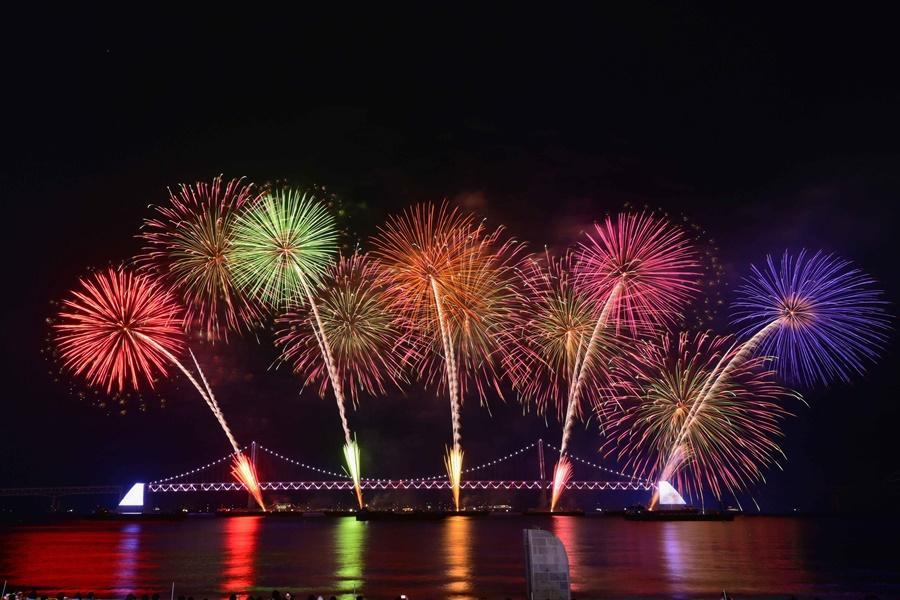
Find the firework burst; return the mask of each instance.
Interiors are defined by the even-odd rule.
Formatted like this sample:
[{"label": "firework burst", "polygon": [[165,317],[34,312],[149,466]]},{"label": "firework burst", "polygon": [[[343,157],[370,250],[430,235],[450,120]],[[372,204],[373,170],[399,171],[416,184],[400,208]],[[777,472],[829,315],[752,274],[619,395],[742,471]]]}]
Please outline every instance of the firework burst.
[{"label": "firework burst", "polygon": [[[574,284],[574,253],[568,252],[561,257],[555,257],[546,252],[542,255],[525,257],[518,269],[519,281],[517,300],[519,308],[514,314],[516,325],[515,344],[512,348],[508,369],[522,400],[534,403],[541,414],[549,407],[554,407],[560,419],[564,418],[576,363],[596,323],[596,304]],[[587,385],[585,396],[599,389],[600,385]],[[582,403],[575,407],[577,414]],[[592,376],[596,374],[593,370],[587,375]]]},{"label": "firework burst", "polygon": [[667,334],[654,341],[640,342],[633,351],[613,360],[622,384],[615,404],[607,403],[599,407],[606,424],[605,452],[613,455],[627,468],[640,477],[655,481],[662,479],[696,497],[708,489],[721,501],[724,493],[736,494],[763,480],[763,468],[775,464],[783,456],[777,442],[781,436],[780,421],[790,413],[783,407],[785,399],[799,397],[776,383],[766,358],[758,357],[745,361],[733,370],[727,382],[709,395],[710,380],[715,378],[720,363],[734,357],[741,350],[727,337],[682,333],[676,337]]},{"label": "firework burst", "polygon": [[[591,335],[583,346],[583,352],[577,360],[569,393],[560,451],[561,457],[565,456],[568,443],[589,374],[601,359],[603,336],[646,332],[662,324],[672,322],[700,288],[700,263],[685,233],[665,220],[646,213],[624,213],[594,225],[594,230],[580,246],[578,253],[577,283],[600,307]],[[558,499],[560,492],[554,491],[554,498]]]},{"label": "firework burst", "polygon": [[[317,303],[324,331],[331,344],[336,370],[345,392],[355,405],[363,392],[373,395],[385,393],[387,383],[396,383],[403,367],[395,351],[398,340],[398,330],[388,310],[391,300],[386,288],[381,283],[376,265],[364,254],[355,253],[348,257],[342,257],[329,269],[316,289]],[[318,329],[315,325],[315,318],[308,305],[288,312],[276,320],[276,345],[281,348],[281,359],[291,365],[294,372],[304,377],[306,384],[317,385],[321,397],[326,395],[330,381],[327,369],[323,362]]]},{"label": "firework burst", "polygon": [[801,250],[795,257],[785,251],[779,265],[769,255],[764,268],[751,267],[752,274],[738,291],[739,296],[734,305],[734,322],[742,327],[741,336],[752,340],[763,331],[767,332],[755,345],[755,353],[777,357],[776,367],[779,375],[787,380],[807,386],[827,383],[835,378],[847,381],[853,373],[863,374],[865,363],[874,361],[885,342],[889,324],[884,302],[872,279],[852,266],[850,262],[821,252],[810,255]]},{"label": "firework burst", "polygon": [[282,309],[304,300],[332,262],[337,251],[338,236],[334,220],[323,205],[312,196],[292,188],[283,188],[266,194],[241,213],[235,224],[233,243],[227,256],[231,263],[235,281],[245,293],[274,308]]},{"label": "firework burst", "polygon": [[517,247],[512,241],[501,241],[502,229],[489,231],[472,217],[444,205],[420,204],[389,220],[374,240],[375,252],[392,299],[392,309],[399,317],[402,339],[407,349],[406,358],[425,380],[447,390],[450,399],[453,442],[445,460],[454,493],[454,501],[459,508],[459,481],[462,465],[460,406],[468,387],[476,389],[480,399],[485,400],[487,387],[492,386],[498,393],[504,341],[511,335],[510,321],[514,307],[514,295],[511,283]]},{"label": "firework burst", "polygon": [[[240,449],[193,354],[191,356],[201,377],[202,385],[174,354],[184,349],[183,313],[173,295],[149,277],[121,269],[110,269],[80,280],[79,285],[63,303],[55,328],[56,340],[64,366],[78,376],[84,376],[89,385],[104,387],[109,393],[115,385],[120,392],[129,384],[136,391],[143,380],[153,387],[156,374],[167,376],[167,365],[175,365],[196,388],[218,421],[237,455]],[[247,481],[248,489],[258,488],[258,483]]]},{"label": "firework burst", "polygon": [[149,278],[111,267],[80,280],[79,285],[63,303],[55,325],[56,340],[63,366],[78,376],[83,376],[90,385],[103,387],[109,393],[115,388],[120,392],[129,387],[137,392],[143,380],[153,388],[156,375],[166,376],[168,363],[164,350],[171,353],[183,350],[183,313],[173,295]]},{"label": "firework burst", "polygon": [[176,191],[170,190],[168,204],[155,207],[155,216],[146,220],[139,236],[146,244],[136,261],[140,268],[153,274],[182,297],[186,306],[185,323],[187,327],[200,331],[208,341],[227,340],[228,334],[256,324],[262,319],[258,306],[236,289],[228,256],[234,239],[234,224],[239,210],[257,198],[253,185],[236,178],[225,182],[217,176],[211,183],[201,182],[191,185],[180,185]]}]

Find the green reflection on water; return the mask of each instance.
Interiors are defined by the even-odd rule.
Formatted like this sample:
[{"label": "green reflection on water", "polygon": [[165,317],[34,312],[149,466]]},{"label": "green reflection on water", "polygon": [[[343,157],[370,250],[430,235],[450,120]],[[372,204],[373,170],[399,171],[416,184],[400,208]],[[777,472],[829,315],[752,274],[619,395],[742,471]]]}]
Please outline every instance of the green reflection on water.
[{"label": "green reflection on water", "polygon": [[352,517],[343,517],[336,519],[337,525],[333,528],[334,534],[334,545],[336,558],[335,583],[340,591],[355,592],[363,586],[365,544],[368,532],[367,523],[359,521]]}]

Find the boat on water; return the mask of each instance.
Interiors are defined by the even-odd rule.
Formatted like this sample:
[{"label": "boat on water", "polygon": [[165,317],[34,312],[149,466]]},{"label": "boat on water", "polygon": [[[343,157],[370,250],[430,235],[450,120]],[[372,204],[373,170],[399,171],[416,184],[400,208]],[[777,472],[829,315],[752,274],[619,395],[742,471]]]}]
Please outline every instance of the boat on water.
[{"label": "boat on water", "polygon": [[641,505],[637,505],[627,508],[624,512],[624,519],[632,521],[733,521],[736,512],[725,510],[720,511],[700,509],[687,504],[682,496],[668,482],[660,480],[657,485],[657,494],[658,504],[651,510]]},{"label": "boat on water", "polygon": [[642,506],[626,508],[623,515],[626,520],[633,521],[733,521],[736,514],[734,511],[715,511],[703,510],[689,506],[682,506],[675,508],[661,508],[653,510],[648,510]]},{"label": "boat on water", "polygon": [[380,520],[403,521],[419,521],[438,520],[453,516],[476,517],[487,517],[492,513],[489,509],[481,510],[442,511],[436,510],[378,510],[362,509],[356,512],[356,519],[359,521],[373,521]]},{"label": "boat on water", "polygon": [[576,516],[580,517],[585,515],[584,510],[580,509],[568,509],[554,510],[552,511],[548,509],[527,509],[523,514],[526,516]]}]

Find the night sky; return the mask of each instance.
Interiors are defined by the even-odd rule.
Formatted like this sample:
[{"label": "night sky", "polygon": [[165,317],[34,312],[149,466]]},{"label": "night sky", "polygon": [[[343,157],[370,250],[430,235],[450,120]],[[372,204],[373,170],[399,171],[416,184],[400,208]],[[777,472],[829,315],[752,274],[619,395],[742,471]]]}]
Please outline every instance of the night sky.
[{"label": "night sky", "polygon": [[[719,293],[727,301],[751,263],[787,248],[827,249],[851,259],[878,279],[895,310],[900,291],[896,262],[900,189],[900,82],[896,76],[895,22],[879,14],[743,13],[646,7],[624,14],[431,13],[314,15],[251,17],[236,13],[189,21],[136,17],[20,27],[5,40],[0,186],[4,218],[3,377],[0,387],[0,486],[121,483],[169,475],[227,453],[227,443],[197,393],[178,378],[146,398],[146,413],[132,399],[124,416],[80,401],[43,353],[53,306],[87,269],[126,260],[141,247],[134,237],[150,203],[164,202],[170,185],[226,176],[324,186],[344,201],[353,233],[363,242],[387,216],[414,202],[447,199],[481,214],[536,250],[573,244],[593,221],[626,205],[663,210],[703,227],[727,269]],[[850,384],[809,391],[786,425],[785,472],[774,471],[754,493],[764,510],[827,509],[882,504],[886,494],[900,495],[897,453],[897,336],[893,334],[880,362]],[[196,348],[235,432],[318,465],[338,468],[341,433],[333,402],[306,390],[284,369],[270,370],[275,353],[266,332],[221,345]],[[382,399],[367,399],[351,418],[363,442],[366,476],[428,475],[441,472],[440,454],[451,436],[447,400],[415,387]],[[560,425],[523,412],[513,398],[491,401],[492,417],[469,397],[463,415],[464,442],[471,465],[542,436],[558,441]],[[594,459],[600,442],[595,422],[574,437],[573,452]],[[725,307],[713,325],[721,333],[731,332]]]}]

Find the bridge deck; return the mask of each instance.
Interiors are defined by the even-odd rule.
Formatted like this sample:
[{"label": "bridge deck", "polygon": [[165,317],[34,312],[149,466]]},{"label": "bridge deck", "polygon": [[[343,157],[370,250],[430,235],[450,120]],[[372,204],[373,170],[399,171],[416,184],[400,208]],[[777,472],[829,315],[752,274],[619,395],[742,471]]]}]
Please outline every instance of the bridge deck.
[{"label": "bridge deck", "polygon": [[[451,489],[448,480],[363,480],[360,487],[365,490],[438,490]],[[260,488],[265,491],[292,491],[353,490],[353,483],[349,480],[341,481],[308,481],[260,482]],[[181,492],[243,491],[243,485],[236,482],[211,482],[207,483],[148,483],[149,491],[156,493]],[[508,481],[470,480],[461,482],[460,489],[473,490],[530,490],[551,489],[551,481]],[[592,490],[648,491],[652,489],[652,484],[640,482],[573,481],[566,483],[566,490]]]}]

